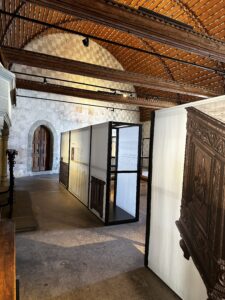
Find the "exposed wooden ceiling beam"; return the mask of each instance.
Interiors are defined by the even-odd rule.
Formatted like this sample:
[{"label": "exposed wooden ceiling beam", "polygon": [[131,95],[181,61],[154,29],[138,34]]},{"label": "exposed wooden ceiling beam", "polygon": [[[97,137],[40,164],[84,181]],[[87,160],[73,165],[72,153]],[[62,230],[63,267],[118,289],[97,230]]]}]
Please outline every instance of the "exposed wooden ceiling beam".
[{"label": "exposed wooden ceiling beam", "polygon": [[173,81],[165,80],[143,74],[118,70],[106,67],[63,58],[30,51],[6,47],[2,47],[0,51],[2,60],[6,68],[13,63],[57,71],[67,73],[85,76],[95,78],[111,81],[125,83],[152,89],[194,96],[202,98],[206,98],[218,96],[216,92],[208,90],[202,87],[180,83]]},{"label": "exposed wooden ceiling beam", "polygon": [[57,94],[64,95],[81,98],[86,99],[96,100],[108,102],[133,105],[156,109],[170,107],[177,104],[171,102],[152,99],[137,98],[129,97],[123,97],[123,95],[115,95],[110,93],[79,89],[71,87],[52,84],[20,79],[16,79],[16,87],[21,89],[32,90],[42,92],[52,93]]},{"label": "exposed wooden ceiling beam", "polygon": [[144,122],[152,120],[151,119],[151,114],[153,110],[149,108],[145,108],[141,107],[139,108],[140,114],[140,122]]},{"label": "exposed wooden ceiling beam", "polygon": [[225,62],[225,43],[221,41],[221,42],[202,34],[195,32],[192,30],[182,29],[178,26],[173,26],[167,22],[157,20],[157,17],[152,17],[144,15],[136,10],[117,3],[111,0],[97,0],[93,1],[87,0],[66,0],[62,1],[58,0],[26,0],[29,2],[46,7],[71,15],[89,20],[127,32],[143,38],[147,38],[159,42],[193,53],[220,61]]}]

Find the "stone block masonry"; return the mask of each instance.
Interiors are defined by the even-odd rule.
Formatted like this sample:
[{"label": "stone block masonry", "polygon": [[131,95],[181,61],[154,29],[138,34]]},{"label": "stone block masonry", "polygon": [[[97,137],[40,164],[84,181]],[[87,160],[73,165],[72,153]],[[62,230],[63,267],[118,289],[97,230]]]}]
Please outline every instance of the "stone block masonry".
[{"label": "stone block masonry", "polygon": [[34,99],[31,97],[38,97],[55,99],[67,101],[73,101],[77,103],[83,103],[102,106],[110,106],[110,103],[78,99],[66,96],[57,95],[21,90],[17,90],[18,94],[26,97],[17,97],[17,106],[12,111],[12,126],[10,130],[9,147],[18,150],[18,155],[16,161],[15,172],[15,176],[18,177],[37,174],[32,172],[32,146],[33,134],[36,128],[41,125],[44,125],[50,129],[53,134],[53,169],[48,173],[58,173],[60,156],[60,134],[62,132],[77,128],[108,121],[116,121],[131,122],[135,123],[139,122],[139,111],[128,111],[115,109],[116,106],[124,109],[129,107],[122,105],[114,106],[114,110],[109,108],[88,106],[70,103],[63,103],[45,100]]}]

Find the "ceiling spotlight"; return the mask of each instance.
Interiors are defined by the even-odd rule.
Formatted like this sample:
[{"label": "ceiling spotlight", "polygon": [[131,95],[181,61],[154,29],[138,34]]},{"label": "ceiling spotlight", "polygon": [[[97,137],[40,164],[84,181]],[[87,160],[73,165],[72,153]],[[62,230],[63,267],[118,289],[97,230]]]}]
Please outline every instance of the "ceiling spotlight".
[{"label": "ceiling spotlight", "polygon": [[87,36],[86,38],[82,40],[83,45],[86,47],[90,46],[89,45],[89,39]]},{"label": "ceiling spotlight", "polygon": [[126,98],[129,96],[127,94],[123,94],[123,97]]}]

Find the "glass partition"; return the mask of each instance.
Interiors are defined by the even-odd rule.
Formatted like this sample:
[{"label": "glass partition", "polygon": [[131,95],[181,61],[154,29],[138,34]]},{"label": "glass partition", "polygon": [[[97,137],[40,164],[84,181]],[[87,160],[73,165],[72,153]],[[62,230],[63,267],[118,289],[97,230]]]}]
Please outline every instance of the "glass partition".
[{"label": "glass partition", "polygon": [[132,221],[136,221],[138,217],[139,186],[140,182],[140,165],[141,135],[141,125],[121,123],[112,123],[111,161],[110,176],[110,190],[109,213],[109,223],[120,223]]}]

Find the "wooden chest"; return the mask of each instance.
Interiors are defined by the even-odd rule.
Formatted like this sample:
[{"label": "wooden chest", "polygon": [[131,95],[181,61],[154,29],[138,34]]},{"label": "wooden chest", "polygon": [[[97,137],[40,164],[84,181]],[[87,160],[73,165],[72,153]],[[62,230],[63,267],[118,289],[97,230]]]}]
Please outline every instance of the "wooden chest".
[{"label": "wooden chest", "polygon": [[184,252],[184,256],[188,259],[191,256],[206,286],[209,298],[215,300],[220,300],[225,299],[225,124],[191,107],[187,109],[188,113],[186,151],[185,156],[184,177],[180,219],[176,223],[182,238],[180,245]]}]

